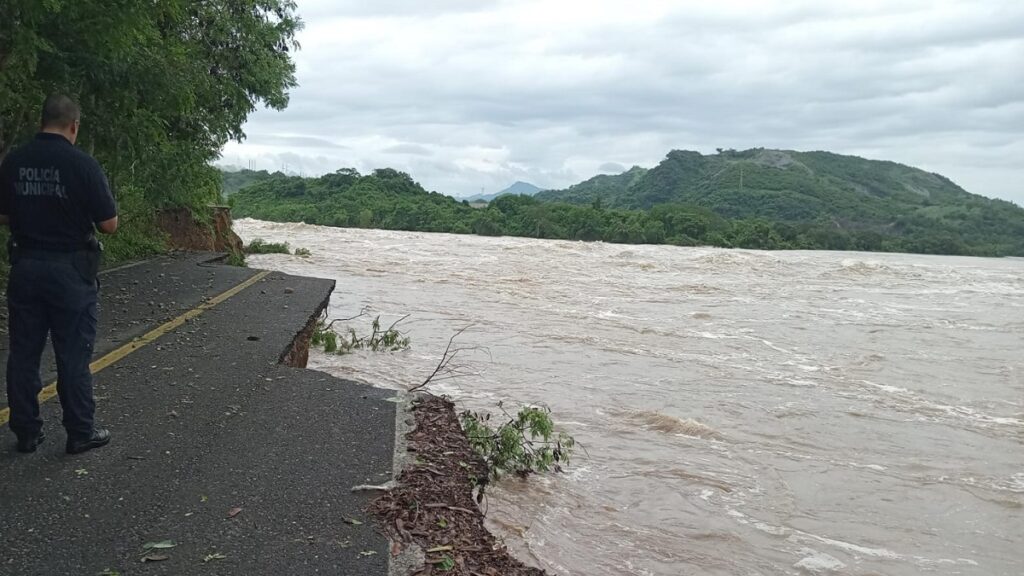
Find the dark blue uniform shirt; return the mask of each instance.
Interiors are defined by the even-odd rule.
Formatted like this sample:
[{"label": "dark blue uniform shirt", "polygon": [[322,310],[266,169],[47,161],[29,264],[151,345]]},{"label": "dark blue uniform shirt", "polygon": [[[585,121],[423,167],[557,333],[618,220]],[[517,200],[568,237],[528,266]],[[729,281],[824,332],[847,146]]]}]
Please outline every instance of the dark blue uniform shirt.
[{"label": "dark blue uniform shirt", "polygon": [[40,133],[31,142],[9,153],[0,166],[0,214],[9,216],[11,232],[16,242],[26,248],[59,251],[73,251],[85,249],[95,231],[94,224],[111,219],[117,215],[115,202],[106,177],[97,161],[58,134]]}]

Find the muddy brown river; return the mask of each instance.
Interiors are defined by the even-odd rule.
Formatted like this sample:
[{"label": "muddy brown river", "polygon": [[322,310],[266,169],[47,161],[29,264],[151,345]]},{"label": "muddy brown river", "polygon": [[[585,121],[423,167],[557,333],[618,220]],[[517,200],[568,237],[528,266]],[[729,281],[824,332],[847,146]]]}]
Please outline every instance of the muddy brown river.
[{"label": "muddy brown river", "polygon": [[[352,317],[366,308],[386,322],[410,315],[400,326],[411,336],[411,349],[399,353],[314,354],[310,367],[384,387],[403,388],[420,382],[431,372],[454,331],[470,326],[457,342],[487,349],[465,357],[465,377],[441,381],[431,388],[476,411],[532,403],[551,407],[556,424],[583,444],[565,473],[502,481],[485,503],[491,526],[523,560],[564,576],[837,574],[870,575],[948,574],[1017,576],[1024,573],[1024,260],[828,252],[772,252],[605,244],[328,228],[242,220],[236,226],[243,238],[286,242],[312,251],[311,258],[279,255],[250,256],[251,266],[337,279],[331,317]],[[369,329],[369,318],[345,323],[362,333]]]}]

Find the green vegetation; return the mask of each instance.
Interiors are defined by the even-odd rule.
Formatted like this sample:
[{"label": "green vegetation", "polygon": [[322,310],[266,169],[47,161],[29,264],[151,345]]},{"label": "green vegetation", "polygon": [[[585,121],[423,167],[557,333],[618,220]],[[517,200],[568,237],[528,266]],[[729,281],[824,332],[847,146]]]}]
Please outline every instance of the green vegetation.
[{"label": "green vegetation", "polygon": [[245,255],[244,251],[231,250],[228,253],[226,264],[230,266],[243,267],[247,266],[245,259]]},{"label": "green vegetation", "polygon": [[381,330],[380,317],[376,316],[372,322],[370,334],[362,337],[358,336],[356,330],[350,327],[345,334],[337,333],[333,327],[334,321],[328,323],[324,317],[320,319],[314,329],[311,339],[311,345],[323,347],[325,353],[347,354],[357,350],[368,350],[376,352],[392,352],[408,349],[411,340],[395,328],[405,317],[395,322],[385,329]]},{"label": "green vegetation", "polygon": [[234,217],[253,217],[280,222],[302,222],[332,226],[440,232],[471,232],[472,216],[480,211],[442,194],[427,192],[407,174],[390,169],[375,170],[371,175],[362,175],[354,169],[344,169],[318,178],[303,178],[275,173],[268,179],[253,184],[232,195],[232,213]]},{"label": "green vegetation", "polygon": [[242,124],[259,103],[282,110],[295,83],[291,52],[298,47],[293,39],[300,26],[293,0],[248,0],[121,2],[114,4],[97,0],[5,0],[0,3],[0,143],[0,157],[32,136],[38,128],[40,106],[48,92],[64,92],[77,100],[83,109],[79,146],[94,155],[104,167],[120,207],[122,225],[118,235],[105,239],[107,263],[133,258],[164,249],[164,240],[154,232],[157,209],[185,206],[202,222],[213,217],[207,206],[220,200],[221,173],[210,165],[228,140],[243,138]]},{"label": "green vegetation", "polygon": [[[773,230],[761,235],[766,247],[845,249],[984,255],[1024,255],[1024,209],[1011,203],[970,194],[942,176],[895,163],[827,153],[755,149],[743,151],[724,150],[708,157],[692,151],[672,151],[660,165],[647,171],[637,167],[619,176],[600,176],[562,191],[542,191],[537,198],[551,202],[566,202],[578,205],[596,203],[613,208],[648,210],[661,205],[672,204],[704,208],[724,219],[761,221]],[[723,237],[734,245],[743,245],[739,237]],[[709,240],[688,234],[693,239]]]},{"label": "green vegetation", "polygon": [[[660,167],[649,170],[635,168],[619,176],[600,176],[564,191],[542,192],[535,197],[501,196],[482,209],[423,188],[407,174],[384,168],[365,176],[350,168],[316,178],[291,177],[278,173],[239,191],[232,197],[234,216],[332,226],[593,241],[640,244],[706,245],[758,249],[812,249],[882,251],[991,256],[1024,255],[1024,210],[1010,203],[969,194],[940,176],[899,165],[825,153],[787,153],[758,150],[707,157],[688,152],[673,152]],[[689,173],[699,168],[703,175],[708,161],[719,168],[710,178]],[[739,166],[743,166],[743,192],[739,191]],[[727,185],[732,174],[736,188]]]},{"label": "green vegetation", "polygon": [[256,238],[243,248],[246,254],[290,254],[291,252],[288,243],[276,243],[266,242],[264,239]]},{"label": "green vegetation", "polygon": [[575,439],[562,433],[555,433],[549,409],[537,407],[523,407],[514,417],[498,405],[507,420],[496,427],[490,424],[490,414],[482,415],[469,411],[460,414],[460,420],[471,445],[483,458],[488,467],[490,480],[496,480],[506,473],[512,473],[524,477],[532,473],[559,469],[560,464],[567,464],[575,445]]},{"label": "green vegetation", "polygon": [[243,255],[264,254],[293,254],[300,257],[307,257],[311,256],[311,252],[305,248],[296,248],[293,253],[288,243],[280,243],[268,242],[260,238],[256,238],[247,245],[243,247]]}]

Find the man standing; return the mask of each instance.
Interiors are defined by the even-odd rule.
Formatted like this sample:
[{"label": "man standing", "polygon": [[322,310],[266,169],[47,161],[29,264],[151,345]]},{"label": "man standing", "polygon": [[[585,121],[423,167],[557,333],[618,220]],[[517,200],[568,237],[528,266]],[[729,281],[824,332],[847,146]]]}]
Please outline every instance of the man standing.
[{"label": "man standing", "polygon": [[26,145],[9,153],[0,166],[0,224],[9,224],[11,231],[9,246],[11,266],[8,291],[10,345],[6,377],[11,430],[16,434],[18,452],[32,453],[44,439],[37,395],[41,390],[40,359],[49,332],[56,357],[58,374],[57,389],[63,412],[63,424],[67,433],[66,453],[76,454],[108,444],[111,433],[94,425],[93,381],[89,366],[92,357],[97,323],[97,278],[100,250],[94,231],[113,234],[118,224],[115,200],[98,162],[74,146],[80,126],[80,109],[68,96],[50,95],[43,104],[40,132]]}]

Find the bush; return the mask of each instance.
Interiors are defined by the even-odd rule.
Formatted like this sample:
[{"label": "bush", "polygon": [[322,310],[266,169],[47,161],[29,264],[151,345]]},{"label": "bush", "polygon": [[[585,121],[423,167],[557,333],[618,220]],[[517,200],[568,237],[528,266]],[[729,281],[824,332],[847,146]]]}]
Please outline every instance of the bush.
[{"label": "bush", "polygon": [[290,254],[289,244],[285,243],[272,243],[264,241],[263,239],[257,238],[252,241],[249,245],[244,248],[246,254]]}]

